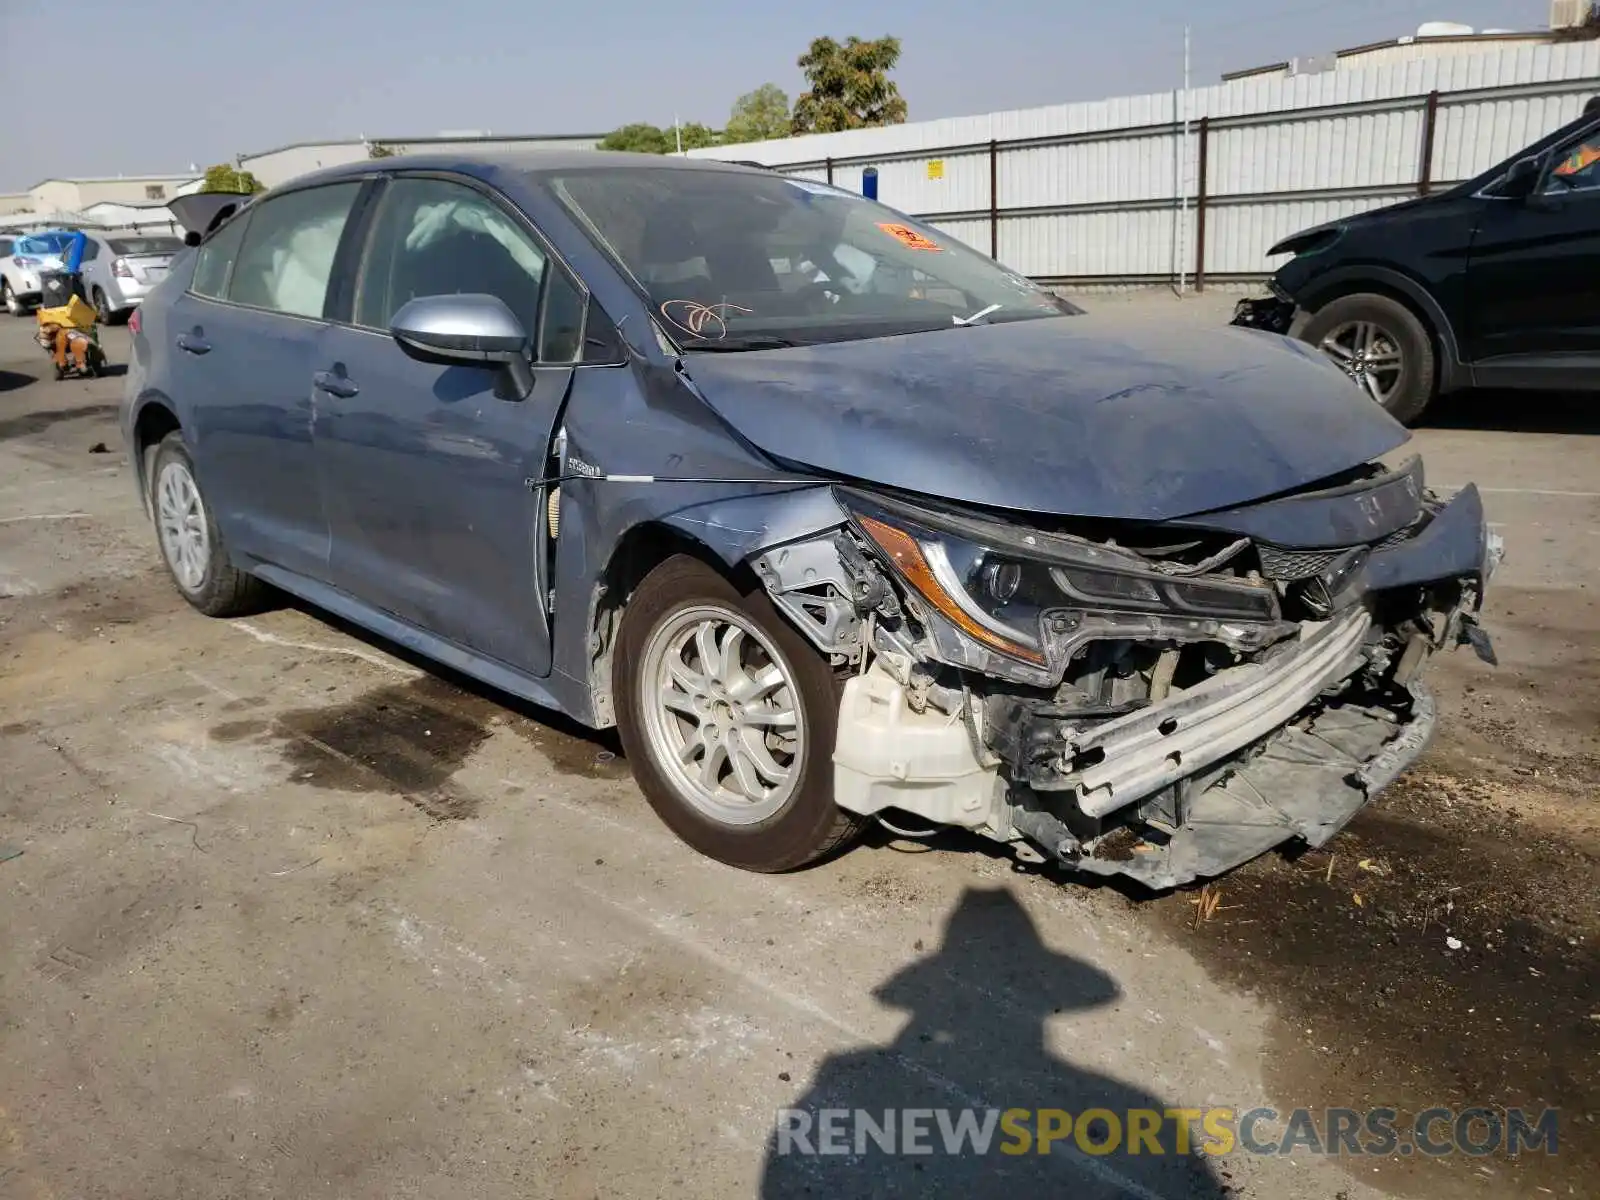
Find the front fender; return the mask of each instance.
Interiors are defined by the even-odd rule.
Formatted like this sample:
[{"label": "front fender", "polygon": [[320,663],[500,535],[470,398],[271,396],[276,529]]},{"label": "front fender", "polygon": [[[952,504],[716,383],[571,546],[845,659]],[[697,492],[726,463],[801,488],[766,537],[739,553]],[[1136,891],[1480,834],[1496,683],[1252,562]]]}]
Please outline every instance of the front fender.
[{"label": "front fender", "polygon": [[795,490],[721,498],[665,515],[657,521],[706,546],[731,569],[770,547],[843,525],[848,516],[835,500],[831,486],[823,485]]}]

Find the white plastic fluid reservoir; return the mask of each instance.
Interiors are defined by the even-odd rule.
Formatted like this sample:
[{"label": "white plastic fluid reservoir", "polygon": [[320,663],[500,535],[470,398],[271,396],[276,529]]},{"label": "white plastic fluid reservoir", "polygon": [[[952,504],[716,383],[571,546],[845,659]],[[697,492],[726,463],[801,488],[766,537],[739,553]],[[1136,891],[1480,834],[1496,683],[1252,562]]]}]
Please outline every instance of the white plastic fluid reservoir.
[{"label": "white plastic fluid reservoir", "polygon": [[875,666],[865,674],[849,680],[843,692],[834,757],[836,803],[850,811],[869,815],[891,807],[922,816],[933,822],[975,828],[989,824],[1000,782],[997,771],[979,762],[964,721],[934,709],[914,713],[907,702],[903,687],[887,672]]}]

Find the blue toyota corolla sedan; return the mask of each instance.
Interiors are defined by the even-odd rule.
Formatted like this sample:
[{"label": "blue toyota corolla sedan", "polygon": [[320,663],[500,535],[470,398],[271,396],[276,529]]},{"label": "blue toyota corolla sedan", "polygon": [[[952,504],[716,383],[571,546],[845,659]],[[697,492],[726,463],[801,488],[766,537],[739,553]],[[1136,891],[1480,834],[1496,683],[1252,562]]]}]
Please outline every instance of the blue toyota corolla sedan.
[{"label": "blue toyota corolla sedan", "polygon": [[252,199],[193,197],[198,236],[139,311],[123,422],[138,485],[176,588],[200,612],[222,618],[256,607],[278,588],[491,685],[600,728],[617,725],[640,788],[666,823],[702,853],[756,871],[788,870],[826,855],[874,818],[900,828],[959,827],[1085,872],[1127,875],[1157,888],[1221,872],[1285,841],[1322,845],[1422,750],[1435,718],[1421,672],[1432,651],[1464,642],[1493,655],[1476,615],[1498,552],[1471,486],[1444,502],[1426,488],[1420,461],[1387,459],[1407,432],[1308,346],[1256,330],[1131,328],[1088,315],[934,228],[824,183],[715,162],[594,153],[499,158],[391,158],[328,170]]}]

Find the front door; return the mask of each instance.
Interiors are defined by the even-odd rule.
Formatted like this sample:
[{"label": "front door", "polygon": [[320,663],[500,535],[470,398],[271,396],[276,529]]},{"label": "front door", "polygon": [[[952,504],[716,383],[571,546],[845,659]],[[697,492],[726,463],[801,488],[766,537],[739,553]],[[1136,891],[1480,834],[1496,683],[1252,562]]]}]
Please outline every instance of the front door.
[{"label": "front door", "polygon": [[325,573],[329,542],[312,445],[313,392],[308,382],[318,344],[326,331],[323,315],[337,248],[362,184],[351,182],[291,192],[264,201],[202,246],[190,290],[175,303],[167,331],[175,343],[170,353],[176,386],[190,404],[189,435],[202,487],[233,553],[318,579]]},{"label": "front door", "polygon": [[350,324],[331,329],[315,379],[319,391],[315,437],[319,474],[332,536],[329,575],[336,586],[371,605],[479,654],[535,676],[549,673],[550,653],[544,579],[545,517],[527,482],[544,474],[556,421],[571,381],[577,345],[541,344],[531,394],[517,401],[496,385],[501,367],[425,364],[407,356],[387,332],[391,318],[407,301],[423,295],[483,293],[500,297],[536,337],[549,289],[575,289],[522,220],[486,193],[452,179],[401,176],[389,184],[378,205],[363,261]]},{"label": "front door", "polygon": [[1590,378],[1600,363],[1600,204],[1600,135],[1592,132],[1554,150],[1550,167],[1533,194],[1523,199],[1488,199],[1468,262],[1467,278],[1470,318],[1470,355],[1476,368],[1505,369],[1555,376],[1576,371]]}]

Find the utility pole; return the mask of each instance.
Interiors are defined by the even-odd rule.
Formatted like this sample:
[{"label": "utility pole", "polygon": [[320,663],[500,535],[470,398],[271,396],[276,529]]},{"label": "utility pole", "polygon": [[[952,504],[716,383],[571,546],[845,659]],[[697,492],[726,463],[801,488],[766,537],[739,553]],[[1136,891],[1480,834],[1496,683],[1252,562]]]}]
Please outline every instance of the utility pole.
[{"label": "utility pole", "polygon": [[1190,151],[1189,94],[1190,90],[1191,32],[1189,25],[1185,25],[1183,37],[1183,84],[1180,99],[1181,126],[1182,130],[1178,156],[1180,203],[1178,238],[1179,278],[1179,296],[1186,295],[1188,282],[1189,167]]}]

